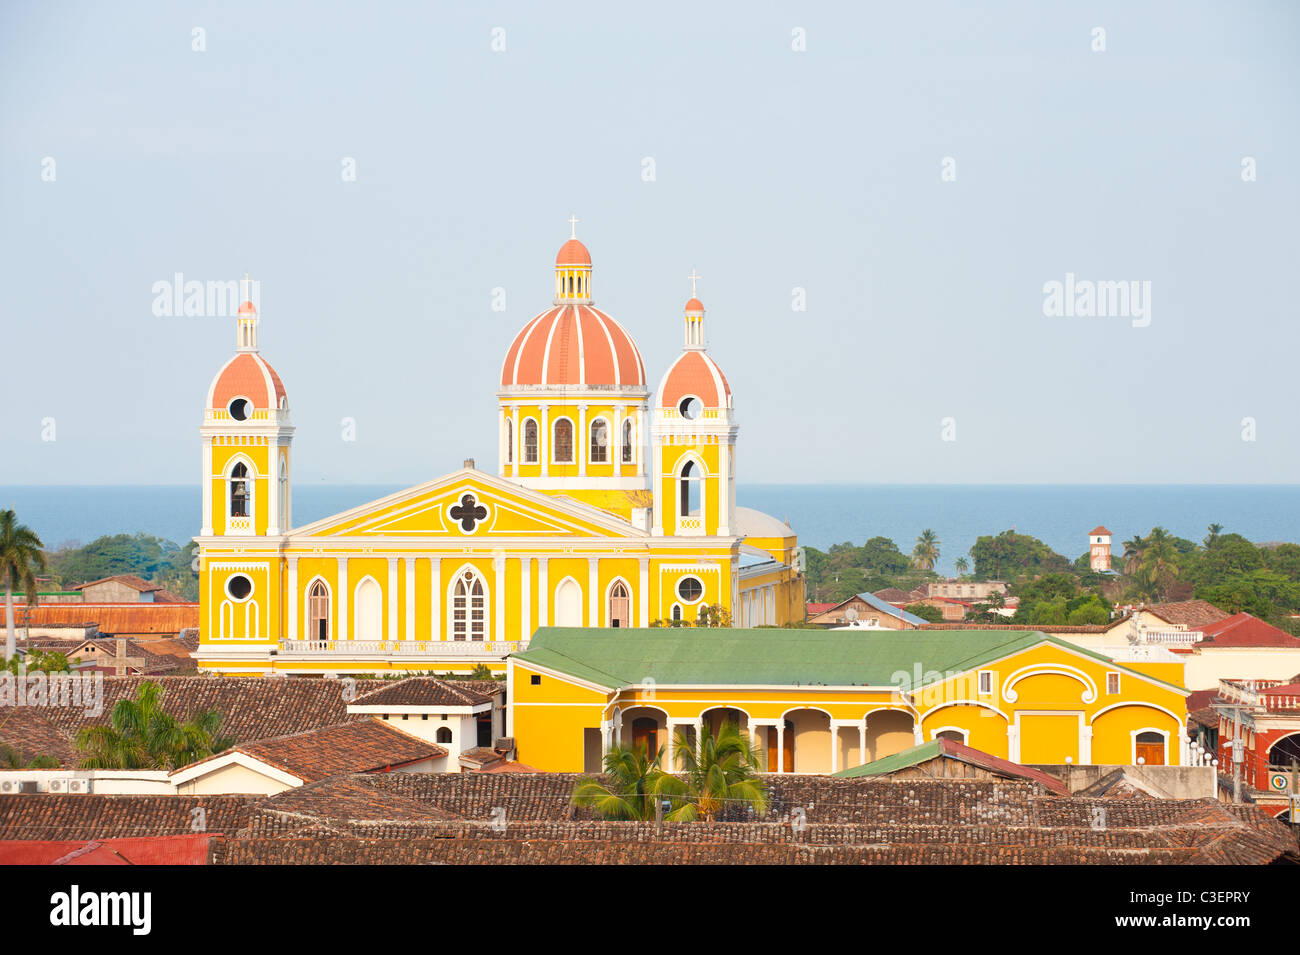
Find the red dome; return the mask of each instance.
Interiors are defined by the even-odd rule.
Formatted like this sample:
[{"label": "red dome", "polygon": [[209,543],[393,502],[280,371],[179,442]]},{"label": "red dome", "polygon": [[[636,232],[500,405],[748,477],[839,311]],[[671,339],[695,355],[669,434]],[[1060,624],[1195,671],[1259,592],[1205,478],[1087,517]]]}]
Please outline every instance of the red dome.
[{"label": "red dome", "polygon": [[646,383],[644,367],[640,354],[630,335],[612,317],[589,305],[560,305],[547,310],[530,321],[516,336],[503,362],[501,381],[502,387],[564,385],[644,387]]},{"label": "red dome", "polygon": [[241,315],[256,314],[256,309],[250,301],[244,301],[240,306],[238,310],[238,314]]},{"label": "red dome", "polygon": [[591,266],[591,257],[585,245],[574,237],[565,242],[557,254],[556,261],[556,266],[568,266],[572,265]]},{"label": "red dome", "polygon": [[728,382],[715,361],[703,350],[689,350],[680,355],[665,375],[660,384],[656,398],[656,408],[677,408],[684,397],[695,396],[708,408],[728,408],[731,404],[731,392]]},{"label": "red dome", "polygon": [[209,390],[206,406],[211,409],[225,409],[235,397],[241,397],[249,400],[257,410],[271,410],[278,407],[280,400],[286,396],[285,389],[277,373],[258,353],[244,352],[236,355],[219,371]]},{"label": "red dome", "polygon": [[704,311],[704,307],[698,298],[693,298],[687,302],[684,310],[688,312],[695,311]]}]

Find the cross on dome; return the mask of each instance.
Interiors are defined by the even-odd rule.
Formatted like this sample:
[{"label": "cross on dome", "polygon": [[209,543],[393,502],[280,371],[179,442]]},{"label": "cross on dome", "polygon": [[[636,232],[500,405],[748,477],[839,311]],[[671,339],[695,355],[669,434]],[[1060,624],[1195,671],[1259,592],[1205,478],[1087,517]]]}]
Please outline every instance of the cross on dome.
[{"label": "cross on dome", "polygon": [[697,281],[701,278],[693,267],[692,273],[686,277],[692,281],[692,298],[697,298]]},{"label": "cross on dome", "polygon": [[580,220],[575,216],[572,213],[569,220],[571,227],[571,239],[576,239],[576,223]]}]

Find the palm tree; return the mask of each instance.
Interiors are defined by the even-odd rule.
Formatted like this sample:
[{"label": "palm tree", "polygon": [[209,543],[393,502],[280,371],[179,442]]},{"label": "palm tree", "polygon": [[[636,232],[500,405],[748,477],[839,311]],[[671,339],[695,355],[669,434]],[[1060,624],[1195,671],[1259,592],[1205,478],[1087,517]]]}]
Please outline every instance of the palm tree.
[{"label": "palm tree", "polygon": [[123,698],[113,706],[108,724],[83,727],[76,737],[76,745],[86,755],[80,766],[87,769],[175,769],[229,748],[234,740],[218,735],[223,716],[215,710],[199,711],[183,724],[161,707],[162,688],[157,683],[145,682],[138,690],[135,699]]},{"label": "palm tree", "polygon": [[926,528],[918,537],[912,555],[912,562],[915,567],[925,570],[932,570],[940,555],[940,549],[941,544],[933,530]]},{"label": "palm tree", "polygon": [[767,789],[758,772],[759,759],[748,736],[734,722],[723,722],[716,733],[702,732],[697,748],[683,731],[675,736],[674,751],[682,766],[682,776],[663,775],[656,790],[671,799],[673,808],[664,818],[668,821],[693,821],[701,816],[710,823],[731,802],[747,802],[759,816],[765,814],[768,806]]},{"label": "palm tree", "polygon": [[16,651],[16,641],[13,593],[16,588],[26,593],[28,609],[34,606],[37,598],[35,576],[36,571],[44,571],[46,564],[41,541],[35,533],[24,525],[18,524],[14,510],[0,511],[0,576],[3,576],[5,588],[6,623],[5,661],[12,659]]},{"label": "palm tree", "polygon": [[965,557],[958,557],[955,562],[955,568],[959,577],[961,577],[965,575],[969,569],[970,565]]},{"label": "palm tree", "polygon": [[1178,559],[1179,555],[1172,536],[1167,530],[1161,527],[1155,527],[1146,539],[1137,574],[1142,580],[1148,592],[1158,595],[1164,591],[1168,582],[1179,574]]},{"label": "palm tree", "polygon": [[655,819],[654,803],[660,779],[664,776],[659,764],[664,752],[661,747],[652,760],[645,750],[617,743],[605,754],[603,762],[607,783],[590,776],[579,780],[572,795],[572,803],[579,807],[591,807],[601,818],[640,821]]},{"label": "palm tree", "polygon": [[1123,557],[1125,574],[1132,575],[1140,565],[1147,546],[1147,540],[1139,535],[1135,535],[1132,539],[1123,543],[1124,549]]},{"label": "palm tree", "polygon": [[1207,528],[1208,532],[1207,536],[1203,539],[1203,543],[1206,548],[1211,548],[1216,544],[1223,529],[1223,525],[1216,523],[1211,523]]}]

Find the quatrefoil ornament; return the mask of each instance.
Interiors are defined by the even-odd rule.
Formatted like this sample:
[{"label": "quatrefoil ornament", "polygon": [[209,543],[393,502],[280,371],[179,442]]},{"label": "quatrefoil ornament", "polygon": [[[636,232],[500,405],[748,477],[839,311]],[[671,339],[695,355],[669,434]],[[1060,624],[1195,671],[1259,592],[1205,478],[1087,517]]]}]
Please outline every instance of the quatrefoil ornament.
[{"label": "quatrefoil ornament", "polygon": [[472,533],[478,523],[486,519],[488,515],[488,510],[484,505],[477,503],[473,494],[467,493],[461,496],[459,503],[452,506],[449,510],[450,518],[459,523],[463,532]]}]

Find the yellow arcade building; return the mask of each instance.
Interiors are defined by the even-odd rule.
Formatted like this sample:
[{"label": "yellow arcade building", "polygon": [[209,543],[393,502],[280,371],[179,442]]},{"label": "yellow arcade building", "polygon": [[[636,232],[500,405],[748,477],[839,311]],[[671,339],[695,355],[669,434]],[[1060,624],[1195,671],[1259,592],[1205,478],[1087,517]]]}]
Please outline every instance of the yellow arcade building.
[{"label": "yellow arcade building", "polygon": [[715,732],[724,720],[748,733],[767,772],[837,773],[943,737],[1010,761],[1030,764],[1185,765],[1188,760],[1183,662],[1171,653],[1155,658],[1118,647],[1110,657],[1034,631],[643,630],[620,636],[605,630],[551,628],[537,631],[528,648],[509,657],[507,734],[515,739],[517,759],[546,772],[599,772],[603,753],[619,742],[652,754],[663,751],[665,769],[676,764],[674,746],[680,733],[692,747],[703,731]]},{"label": "yellow arcade building", "polygon": [[201,604],[199,669],[226,673],[289,674],[468,670],[481,663],[501,670],[506,654],[524,647],[535,629],[542,626],[624,628],[693,623],[705,612],[711,622],[747,628],[803,620],[804,585],[796,534],[784,521],[736,504],[736,421],[730,384],[706,348],[703,304],[693,295],[685,307],[682,351],[651,392],[638,348],[628,330],[594,305],[591,258],[585,246],[572,235],[556,256],[553,303],[521,328],[505,352],[497,390],[499,466],[493,475],[467,462],[463,469],[303,527],[292,525],[293,429],[286,386],[258,349],[258,310],[247,300],[236,320],[236,350],[209,386],[202,425],[203,523],[198,543]]}]

